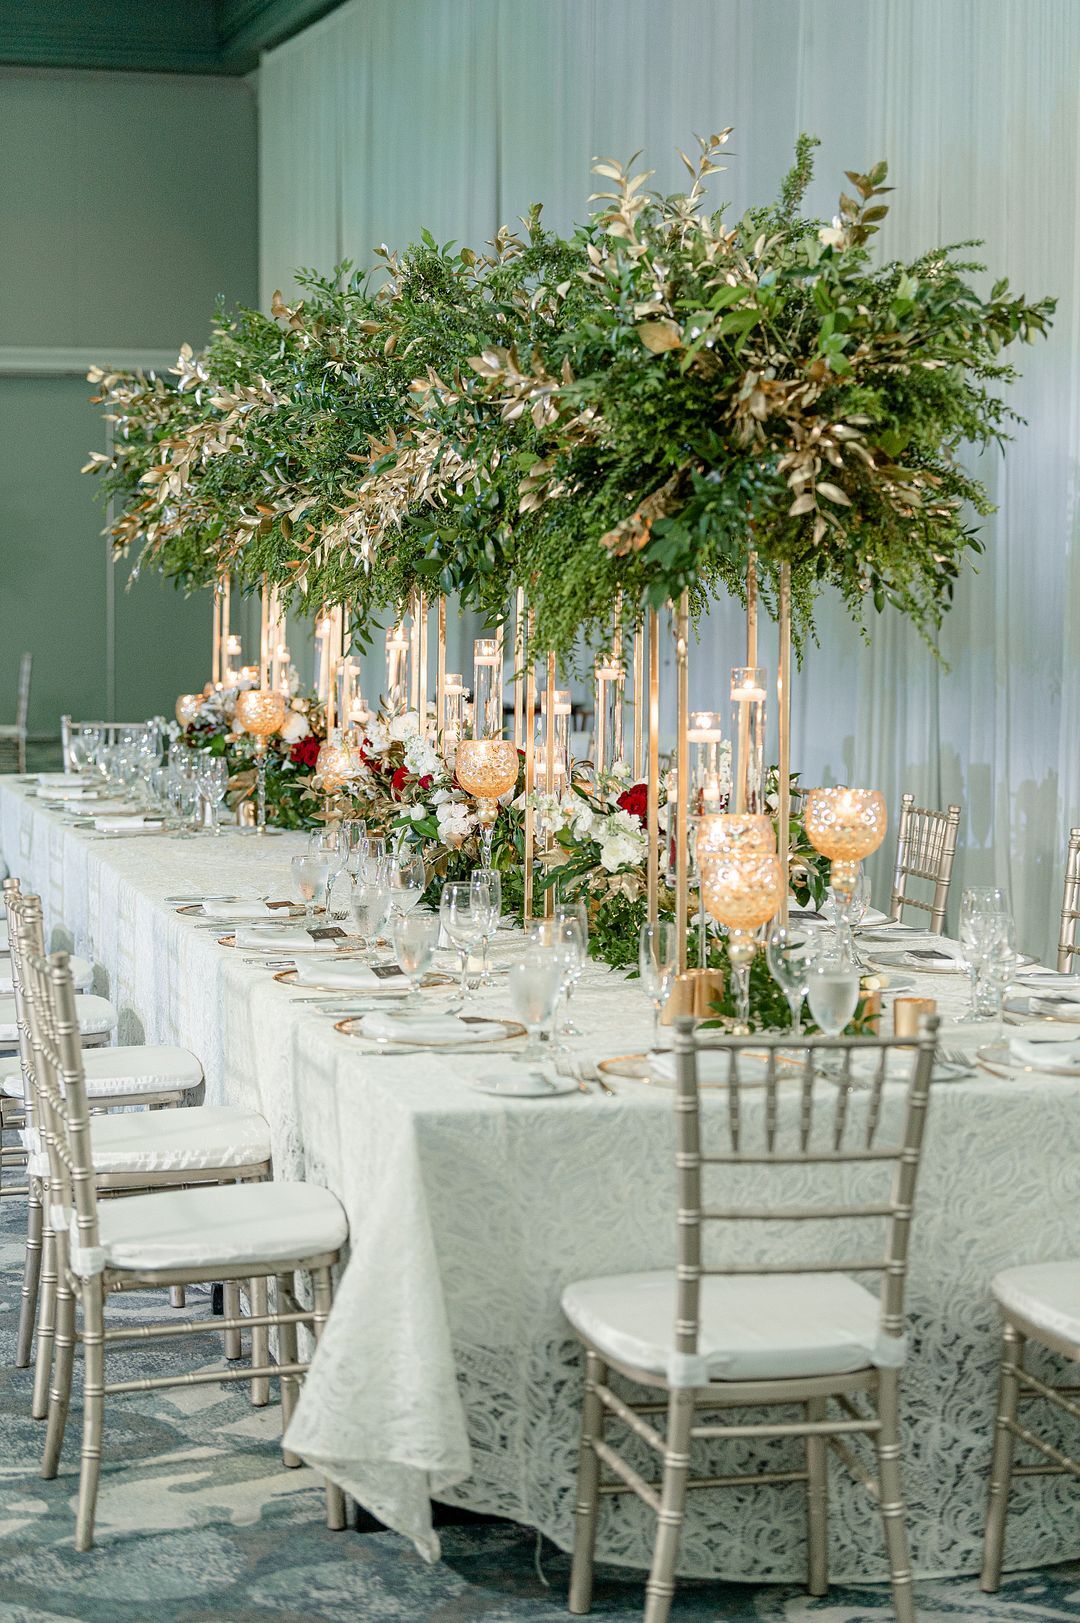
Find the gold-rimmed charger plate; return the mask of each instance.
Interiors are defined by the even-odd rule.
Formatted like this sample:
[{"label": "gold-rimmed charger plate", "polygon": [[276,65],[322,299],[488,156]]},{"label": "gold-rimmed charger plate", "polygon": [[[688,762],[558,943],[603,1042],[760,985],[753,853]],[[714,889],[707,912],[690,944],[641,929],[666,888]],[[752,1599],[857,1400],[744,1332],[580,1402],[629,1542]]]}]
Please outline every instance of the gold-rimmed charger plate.
[{"label": "gold-rimmed charger plate", "polygon": [[[967,971],[966,963],[958,959],[950,959],[937,962],[921,962],[914,963],[907,961],[909,949],[895,954],[872,954],[869,960],[872,968],[880,968],[886,971],[897,969],[917,973],[965,975]],[[1017,968],[1023,968],[1038,961],[1032,955],[1017,955]]]},{"label": "gold-rimmed charger plate", "polygon": [[[976,1051],[976,1062],[980,1068],[993,1075],[1009,1080],[1024,1076],[1051,1076],[1057,1078],[1080,1078],[1080,1065],[1063,1066],[1047,1063],[1036,1066],[1012,1058],[1007,1042],[996,1042],[981,1046]],[[1046,1045],[1049,1049],[1055,1045]]]},{"label": "gold-rimmed charger plate", "polygon": [[[650,1067],[650,1058],[648,1054],[637,1053],[610,1057],[596,1062],[597,1069],[604,1074],[628,1080],[640,1081],[653,1086],[668,1088],[675,1086],[673,1080],[655,1076]],[[801,1076],[802,1062],[789,1055],[777,1053],[777,1066],[797,1070]],[[765,1051],[743,1050],[740,1055],[740,1060],[751,1059],[764,1065],[766,1058]],[[750,1077],[740,1074],[740,1087],[764,1086],[764,1077]],[[726,1087],[726,1081],[699,1080],[699,1089],[703,1091]]]},{"label": "gold-rimmed charger plate", "polygon": [[[359,996],[394,994],[406,994],[410,988],[406,977],[391,977],[377,987],[349,987],[322,985],[296,979],[297,971],[293,968],[276,972],[272,978],[283,984],[306,991],[338,992],[345,998],[352,992]],[[457,977],[443,972],[431,971],[421,979],[420,991],[456,984]]]},{"label": "gold-rimmed charger plate", "polygon": [[[332,957],[334,952],[345,950],[355,954],[364,944],[361,937],[348,935],[333,942],[329,948],[324,947],[300,948],[305,954],[321,954],[328,958]],[[298,949],[294,946],[278,943],[264,947],[252,945],[241,948],[244,952],[263,953],[270,956],[287,957]],[[237,946],[234,932],[214,938],[219,945],[233,949]]]},{"label": "gold-rimmed charger plate", "polygon": [[[471,1048],[475,1045],[515,1040],[526,1035],[526,1028],[516,1021],[491,1017],[461,1015],[462,1023],[472,1026],[496,1029],[464,1035],[451,1041],[435,1042],[418,1038],[414,1039],[404,1036],[385,1039],[378,1045],[392,1048],[442,1050],[450,1052]],[[364,1016],[351,1016],[335,1022],[334,1029],[345,1035],[371,1043],[379,1041],[366,1035],[359,1028]]]},{"label": "gold-rimmed charger plate", "polygon": [[[295,904],[295,911],[286,913],[283,909],[276,913],[242,921],[244,925],[258,925],[262,923],[273,924],[279,921],[288,923],[304,916],[304,907],[300,904]],[[223,926],[230,921],[222,920],[213,921],[204,911],[204,903],[192,903],[174,907],[174,911],[180,916],[205,918],[208,922],[217,922]]]}]

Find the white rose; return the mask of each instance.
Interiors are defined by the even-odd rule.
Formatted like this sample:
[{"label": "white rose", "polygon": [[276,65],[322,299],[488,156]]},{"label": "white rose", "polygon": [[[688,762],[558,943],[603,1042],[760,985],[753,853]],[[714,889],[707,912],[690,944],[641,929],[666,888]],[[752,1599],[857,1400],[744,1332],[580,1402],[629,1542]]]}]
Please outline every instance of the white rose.
[{"label": "white rose", "polygon": [[466,837],[476,823],[475,814],[471,813],[466,804],[454,801],[447,801],[440,804],[436,810],[440,839],[445,843],[459,842]]},{"label": "white rose", "polygon": [[308,736],[311,731],[307,717],[295,710],[291,710],[287,714],[286,718],[280,730],[280,736],[283,741],[291,745]]},{"label": "white rose", "polygon": [[394,741],[403,741],[419,734],[419,714],[414,711],[408,711],[392,719],[389,726],[389,738]]},{"label": "white rose", "polygon": [[405,764],[414,776],[435,775],[441,771],[442,763],[437,752],[429,742],[418,735],[407,741],[405,748]]},{"label": "white rose", "polygon": [[377,722],[371,724],[367,729],[366,735],[367,753],[380,755],[386,753],[390,744],[390,737],[385,727]]}]

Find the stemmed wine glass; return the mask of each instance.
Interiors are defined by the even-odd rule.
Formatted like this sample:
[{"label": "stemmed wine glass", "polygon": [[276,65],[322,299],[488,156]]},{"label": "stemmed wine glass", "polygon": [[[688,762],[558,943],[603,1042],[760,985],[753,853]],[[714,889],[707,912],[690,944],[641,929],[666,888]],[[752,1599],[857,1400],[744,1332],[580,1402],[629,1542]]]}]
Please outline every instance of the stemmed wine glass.
[{"label": "stemmed wine glass", "polygon": [[396,913],[392,923],[391,934],[397,963],[408,979],[411,992],[419,992],[424,975],[431,966],[439,935],[439,918],[429,911],[407,911]]},{"label": "stemmed wine glass", "polygon": [[514,1058],[517,1062],[534,1063],[545,1058],[540,1035],[543,1029],[552,1019],[562,980],[562,969],[555,954],[548,948],[532,944],[523,957],[511,966],[508,977],[509,996],[514,1013],[528,1030],[528,1043]]},{"label": "stemmed wine glass", "polygon": [[390,894],[384,865],[372,867],[358,878],[353,888],[350,899],[350,910],[361,939],[361,950],[366,952],[374,949],[380,931],[386,923],[390,905]]},{"label": "stemmed wine glass", "polygon": [[675,926],[669,921],[662,921],[655,924],[647,923],[642,925],[639,932],[639,969],[642,986],[653,1006],[653,1032],[652,1051],[658,1051],[660,1046],[659,1031],[661,1011],[667,1002],[673,988],[677,960]]},{"label": "stemmed wine glass", "polygon": [[357,878],[360,856],[367,838],[367,825],[365,819],[344,819],[339,826],[339,841],[345,867],[351,878]]},{"label": "stemmed wine glass", "polygon": [[575,927],[580,947],[577,962],[566,988],[567,1018],[562,1028],[564,1035],[580,1035],[571,1023],[569,1015],[569,1004],[587,962],[589,935],[587,906],[583,900],[559,902],[556,906],[554,916],[557,925],[571,924]]},{"label": "stemmed wine glass", "polygon": [[202,794],[210,810],[211,818],[211,831],[213,835],[220,836],[222,832],[218,808],[227,791],[229,778],[228,764],[224,757],[214,756],[205,751],[199,762],[198,780]]},{"label": "stemmed wine glass", "polygon": [[444,885],[440,901],[440,919],[450,943],[459,951],[460,962],[459,1009],[472,1002],[472,994],[468,986],[467,973],[469,956],[481,943],[484,937],[487,913],[490,908],[490,893],[484,882],[474,882],[475,876],[468,882],[449,882]]},{"label": "stemmed wine glass", "polygon": [[415,848],[407,849],[403,848],[392,853],[386,860],[386,868],[390,893],[390,907],[395,914],[407,914],[417,907],[422,899],[426,885],[426,870],[422,854]]},{"label": "stemmed wine glass", "polygon": [[481,947],[482,957],[480,985],[489,985],[493,982],[488,966],[489,944],[496,934],[502,910],[502,896],[501,875],[497,870],[489,868],[479,868],[474,871],[471,877],[487,888],[490,904],[485,918],[484,933]]},{"label": "stemmed wine glass", "polygon": [[994,1013],[984,994],[983,984],[986,961],[1001,936],[1013,928],[1004,889],[996,887],[968,887],[962,894],[959,925],[960,939],[965,951],[971,989],[968,1009],[958,1023],[979,1022]]},{"label": "stemmed wine glass", "polygon": [[783,992],[791,1012],[791,1031],[796,1038],[802,1034],[802,1005],[808,991],[810,969],[814,951],[813,938],[805,932],[785,927],[778,927],[771,932],[766,945],[766,959],[771,975]]}]

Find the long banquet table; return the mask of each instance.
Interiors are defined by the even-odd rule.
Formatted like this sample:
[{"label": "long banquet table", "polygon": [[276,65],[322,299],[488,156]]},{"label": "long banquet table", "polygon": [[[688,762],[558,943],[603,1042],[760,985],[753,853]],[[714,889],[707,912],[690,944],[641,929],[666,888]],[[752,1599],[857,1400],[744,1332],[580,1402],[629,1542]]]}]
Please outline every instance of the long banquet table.
[{"label": "long banquet table", "polygon": [[[558,1308],[562,1288],[574,1278],[670,1265],[674,1254],[673,1124],[669,1091],[620,1080],[615,1098],[593,1093],[514,1101],[474,1091],[469,1078],[497,1067],[495,1057],[370,1054],[333,1029],[332,1021],[163,901],[167,895],[286,888],[300,836],[92,839],[35,799],[28,784],[0,778],[0,849],[10,871],[42,896],[52,945],[68,945],[99,965],[96,986],[121,1008],[120,1041],[181,1042],[204,1060],[207,1100],[256,1106],[271,1122],[276,1175],[322,1182],[345,1203],[351,1227],[350,1253],[325,1337],[313,1362],[287,1438],[290,1445],[433,1559],[432,1496],[535,1526],[569,1548],[581,1383],[579,1356]],[[921,1577],[977,1570],[994,1400],[998,1333],[987,1286],[999,1267],[1080,1252],[1080,1081],[1039,1076],[1010,1083],[981,1073],[935,1086],[919,1190],[910,1285],[911,1355],[904,1379],[906,1479],[914,1564]],[[787,1486],[693,1495],[680,1566],[685,1573],[739,1579],[803,1579],[805,1515],[800,1488]],[[1067,1480],[1034,1478],[1017,1485],[1007,1538],[1008,1564],[1022,1568],[1074,1557],[1080,1538],[1080,1498]],[[640,989],[599,966],[587,970],[573,1003],[584,1052],[597,1057],[644,1046],[651,1018]],[[880,1526],[866,1495],[838,1470],[830,1487],[830,1560],[836,1579],[886,1576]],[[604,1559],[645,1565],[652,1519],[637,1501],[622,1497],[606,1506],[598,1545]],[[965,996],[960,976],[921,975],[916,988],[955,1013]],[[985,1035],[965,1026],[946,1039],[953,1044]],[[484,995],[493,1009],[506,1008],[498,986]],[[496,958],[516,949],[499,937]]]}]

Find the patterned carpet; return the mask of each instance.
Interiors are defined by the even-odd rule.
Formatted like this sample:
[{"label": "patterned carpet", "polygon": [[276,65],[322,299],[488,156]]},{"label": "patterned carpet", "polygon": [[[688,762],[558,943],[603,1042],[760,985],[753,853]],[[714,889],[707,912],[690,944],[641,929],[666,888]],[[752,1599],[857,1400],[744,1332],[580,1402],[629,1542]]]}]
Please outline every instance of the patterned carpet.
[{"label": "patterned carpet", "polygon": [[[535,1534],[514,1525],[477,1519],[443,1522],[443,1561],[430,1567],[403,1540],[383,1530],[330,1534],[322,1520],[322,1497],[311,1473],[280,1468],[277,1407],[253,1411],[244,1388],[213,1386],[115,1398],[107,1408],[97,1548],[77,1556],[72,1540],[79,1432],[78,1389],[59,1479],[44,1483],[36,1473],[43,1428],[28,1419],[29,1375],[12,1369],[24,1216],[21,1202],[5,1199],[0,1213],[0,1623],[257,1623],[551,1623],[566,1618],[568,1560],[545,1542],[538,1563]],[[722,1619],[777,1623],[872,1623],[892,1615],[887,1596],[878,1587],[836,1589],[819,1602],[792,1588],[685,1583],[672,1614],[678,1623],[710,1623]],[[917,1588],[921,1623],[954,1623],[957,1619],[1034,1623],[1080,1618],[1079,1565],[1010,1577],[995,1600],[981,1595],[973,1579],[923,1583]],[[163,1374],[177,1358],[209,1365],[219,1356],[219,1343],[209,1335],[190,1341],[184,1351],[162,1344],[109,1356],[113,1374]],[[598,1574],[594,1615],[606,1623],[640,1623],[644,1577],[609,1567]],[[154,1303],[130,1296],[116,1310],[142,1319]]]}]

